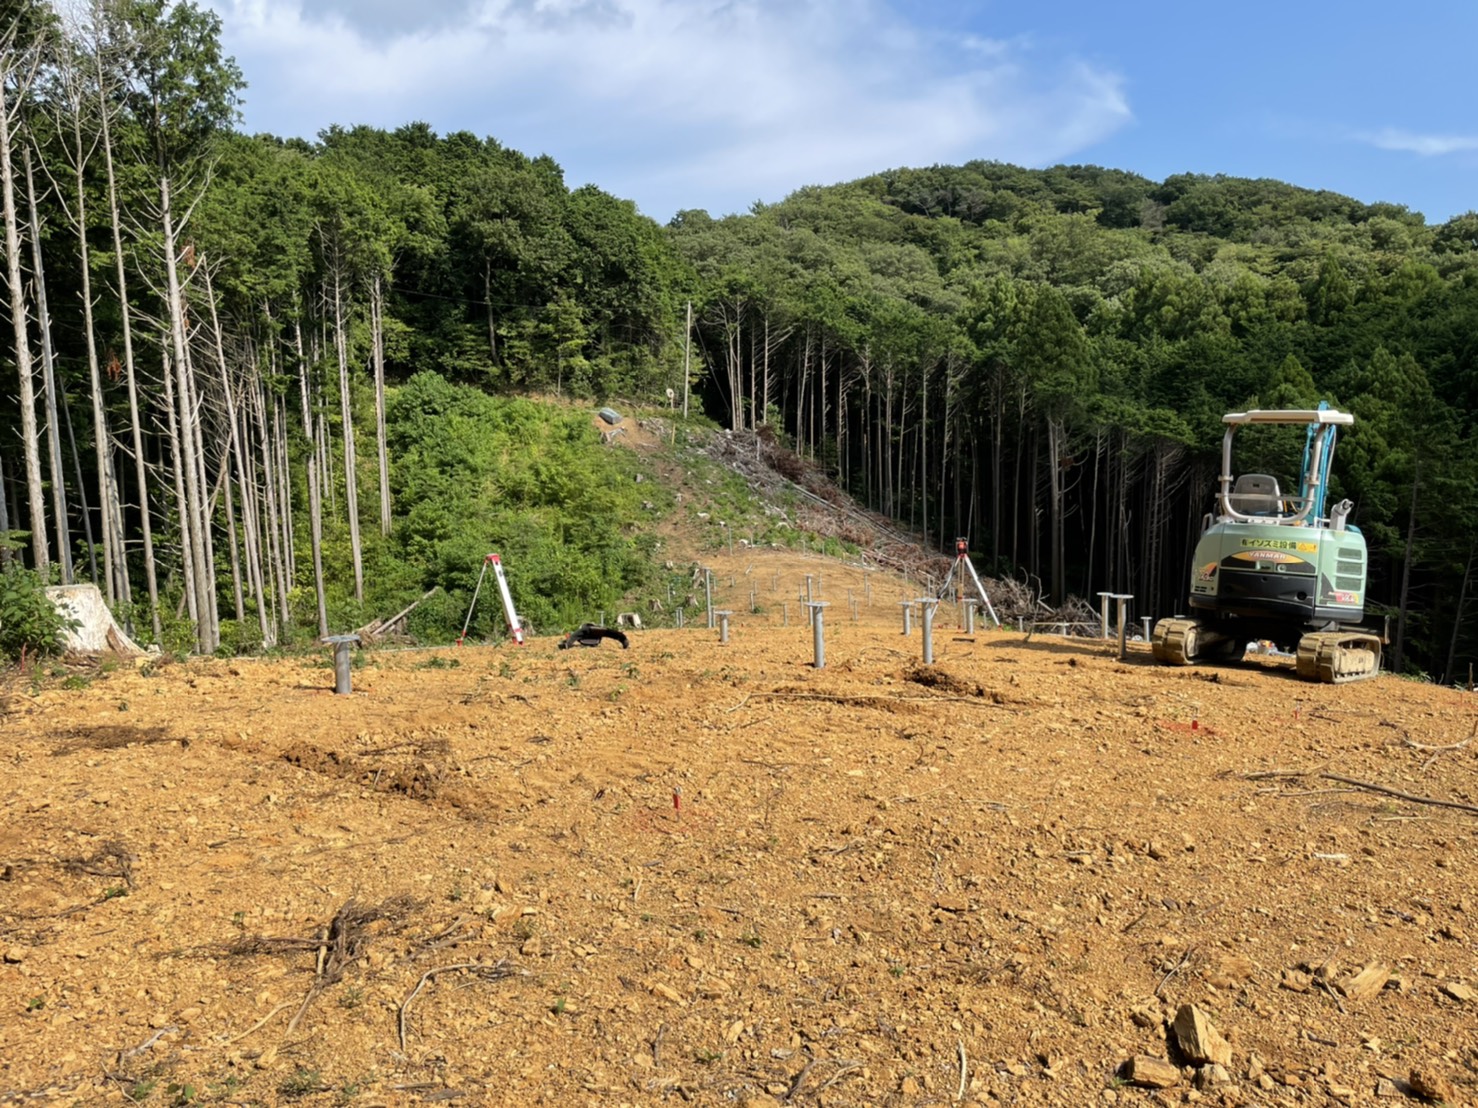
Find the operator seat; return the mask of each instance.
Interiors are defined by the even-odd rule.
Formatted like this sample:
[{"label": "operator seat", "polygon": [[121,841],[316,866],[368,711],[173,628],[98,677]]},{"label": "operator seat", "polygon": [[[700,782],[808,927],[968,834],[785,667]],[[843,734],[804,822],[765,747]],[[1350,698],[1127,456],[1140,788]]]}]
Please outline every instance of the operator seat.
[{"label": "operator seat", "polygon": [[1237,478],[1229,500],[1232,509],[1244,515],[1278,515],[1281,509],[1280,492],[1276,478],[1265,474],[1244,474]]}]

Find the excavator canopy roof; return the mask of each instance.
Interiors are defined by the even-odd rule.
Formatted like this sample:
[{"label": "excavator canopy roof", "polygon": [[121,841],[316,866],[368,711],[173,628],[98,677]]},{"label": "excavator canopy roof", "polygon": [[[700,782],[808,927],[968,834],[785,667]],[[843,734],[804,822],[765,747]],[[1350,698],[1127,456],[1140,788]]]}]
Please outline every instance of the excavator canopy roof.
[{"label": "excavator canopy roof", "polygon": [[1319,410],[1258,410],[1224,415],[1223,422],[1227,424],[1327,424],[1350,425],[1355,421],[1353,415],[1332,409]]}]

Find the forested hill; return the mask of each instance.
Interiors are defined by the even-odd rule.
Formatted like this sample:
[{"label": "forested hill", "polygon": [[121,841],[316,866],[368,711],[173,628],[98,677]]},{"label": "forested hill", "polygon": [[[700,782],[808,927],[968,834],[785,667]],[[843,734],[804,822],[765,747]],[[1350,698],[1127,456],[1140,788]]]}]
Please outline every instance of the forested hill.
[{"label": "forested hill", "polygon": [[[704,292],[703,333],[726,419],[739,424],[765,411],[806,449],[825,456],[848,487],[942,541],[958,530],[1001,571],[1034,574],[1051,594],[1123,589],[1149,601],[1141,611],[1163,614],[1184,604],[1191,546],[1217,472],[1222,413],[1253,407],[1309,407],[1324,398],[1359,418],[1336,457],[1335,494],[1350,496],[1374,550],[1370,599],[1403,619],[1398,650],[1439,675],[1470,649],[1463,638],[1478,520],[1474,465],[1478,215],[1430,228],[1417,213],[1270,181],[1186,175],[1159,182],[1093,166],[1034,171],[982,161],[965,166],[891,171],[835,188],[803,188],[782,203],[722,221],[684,212],[671,228],[680,251],[698,270]],[[1298,462],[1287,440],[1243,461],[1292,477]]]},{"label": "forested hill", "polygon": [[[0,355],[8,402],[0,412],[0,526],[20,558],[57,576],[97,574],[111,599],[157,626],[182,613],[200,650],[221,645],[223,607],[269,643],[300,627],[387,606],[448,579],[447,534],[482,508],[571,561],[546,588],[618,589],[634,556],[563,520],[569,492],[599,493],[600,481],[557,479],[582,431],[499,400],[520,393],[664,403],[668,388],[727,425],[771,432],[825,465],[846,489],[944,545],[966,533],[983,567],[1040,581],[1046,594],[1132,591],[1139,613],[1165,615],[1184,604],[1192,539],[1209,502],[1224,411],[1333,402],[1358,416],[1335,461],[1334,495],[1351,497],[1373,550],[1369,601],[1399,616],[1394,661],[1451,680],[1478,651],[1468,616],[1478,532],[1478,214],[1431,226],[1410,210],[1272,182],[1187,174],[1159,182],[1097,166],[1028,170],[992,162],[888,171],[720,219],[688,210],[663,228],[594,185],[569,189],[557,161],[426,126],[333,128],[311,144],[234,131],[243,76],[221,52],[214,14],[161,0],[100,0],[88,21],[61,23],[46,4],[26,3],[1,59],[8,327]],[[1289,477],[1291,444],[1269,436],[1248,463]],[[469,483],[468,472],[518,462],[518,480]]]}]

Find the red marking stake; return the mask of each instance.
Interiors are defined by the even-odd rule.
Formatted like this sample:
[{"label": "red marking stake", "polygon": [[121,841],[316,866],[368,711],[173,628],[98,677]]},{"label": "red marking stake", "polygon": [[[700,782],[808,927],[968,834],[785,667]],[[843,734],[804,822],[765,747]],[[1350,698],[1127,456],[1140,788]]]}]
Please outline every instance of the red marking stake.
[{"label": "red marking stake", "polygon": [[681,787],[675,786],[672,794],[674,811],[677,818],[680,818],[681,810]]}]

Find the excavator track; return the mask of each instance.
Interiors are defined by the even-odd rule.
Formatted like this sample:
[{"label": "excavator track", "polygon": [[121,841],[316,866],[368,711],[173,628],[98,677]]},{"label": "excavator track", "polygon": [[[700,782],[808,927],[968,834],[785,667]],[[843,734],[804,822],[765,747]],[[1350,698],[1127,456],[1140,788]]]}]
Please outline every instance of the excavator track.
[{"label": "excavator track", "polygon": [[1230,661],[1240,655],[1240,643],[1226,635],[1208,627],[1199,620],[1184,618],[1167,618],[1159,621],[1153,630],[1151,646],[1154,658],[1163,664],[1180,665],[1191,665],[1206,661]]},{"label": "excavator track", "polygon": [[1296,671],[1301,678],[1332,684],[1346,683],[1376,677],[1380,671],[1382,644],[1380,637],[1370,633],[1350,631],[1332,631],[1305,634],[1297,644]]}]

